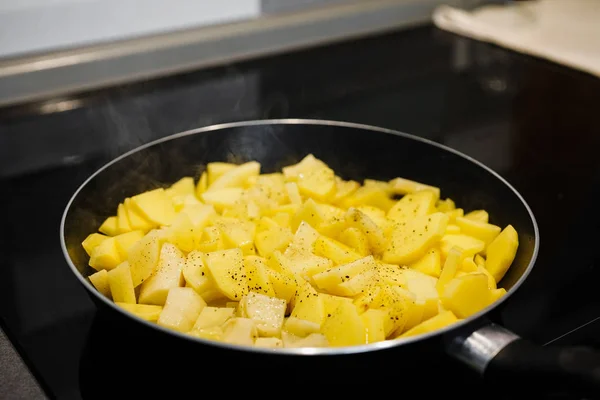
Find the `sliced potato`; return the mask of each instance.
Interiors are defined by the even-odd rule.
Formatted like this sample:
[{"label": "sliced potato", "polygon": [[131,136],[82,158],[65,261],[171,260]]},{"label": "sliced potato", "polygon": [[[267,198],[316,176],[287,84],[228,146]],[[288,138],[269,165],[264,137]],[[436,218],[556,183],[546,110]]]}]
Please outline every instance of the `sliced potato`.
[{"label": "sliced potato", "polygon": [[424,256],[428,249],[440,241],[445,232],[448,220],[448,216],[443,213],[436,213],[429,215],[420,216],[397,226],[392,233],[389,246],[383,254],[383,261],[387,263],[398,264],[405,264],[415,261]]},{"label": "sliced potato", "polygon": [[519,243],[518,234],[512,225],[508,225],[490,244],[487,249],[487,255],[485,267],[498,283],[502,279],[515,258]]},{"label": "sliced potato", "polygon": [[113,214],[104,220],[98,232],[88,235],[82,244],[95,271],[88,277],[95,289],[127,311],[143,319],[200,339],[268,349],[359,345],[432,332],[469,317],[501,298],[507,291],[497,286],[517,254],[518,234],[510,224],[503,230],[490,222],[487,210],[479,209],[467,213],[451,198],[441,198],[437,187],[402,178],[347,180],[336,174],[327,164],[310,154],[297,163],[277,171],[261,172],[262,166],[257,160],[241,164],[210,162],[197,180],[187,175],[166,188],[153,189],[118,201]]}]

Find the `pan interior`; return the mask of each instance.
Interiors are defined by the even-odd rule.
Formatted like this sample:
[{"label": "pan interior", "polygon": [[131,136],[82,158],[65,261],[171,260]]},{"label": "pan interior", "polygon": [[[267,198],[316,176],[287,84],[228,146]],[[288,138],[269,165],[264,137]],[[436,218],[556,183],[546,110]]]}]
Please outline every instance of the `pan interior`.
[{"label": "pan interior", "polygon": [[80,244],[87,235],[96,231],[105,218],[115,214],[116,206],[125,198],[156,187],[164,187],[184,176],[199,177],[208,162],[223,161],[238,163],[253,160],[261,162],[263,172],[275,172],[287,165],[297,162],[310,153],[323,160],[342,178],[361,181],[366,178],[388,180],[399,176],[440,187],[443,197],[450,197],[466,211],[483,208],[490,212],[490,222],[503,227],[511,223],[519,233],[520,244],[516,259],[500,285],[509,291],[526,272],[535,253],[536,227],[528,208],[518,194],[492,171],[457,153],[410,136],[348,124],[263,122],[256,124],[233,124],[211,130],[185,133],[151,144],[120,158],[103,168],[84,184],[72,200],[64,218],[64,243],[72,263],[84,278],[94,271],[87,264],[88,258]]}]

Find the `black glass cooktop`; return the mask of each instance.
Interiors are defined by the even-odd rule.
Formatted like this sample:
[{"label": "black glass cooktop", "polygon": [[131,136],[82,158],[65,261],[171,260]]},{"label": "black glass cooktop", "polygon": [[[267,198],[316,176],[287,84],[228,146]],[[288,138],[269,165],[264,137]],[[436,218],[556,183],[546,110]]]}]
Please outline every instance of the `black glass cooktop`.
[{"label": "black glass cooktop", "polygon": [[[537,216],[541,234],[541,251],[534,271],[502,311],[501,319],[508,328],[538,343],[600,345],[600,301],[596,290],[600,277],[598,260],[600,173],[600,117],[600,80],[566,68],[444,33],[427,26],[357,41],[263,59],[36,104],[0,109],[0,173],[3,228],[0,232],[0,324],[49,397],[60,399],[127,398],[151,397],[162,387],[187,396],[231,396],[238,388],[243,395],[287,396],[269,383],[269,366],[235,364],[235,359],[188,353],[186,349],[165,348],[142,331],[124,331],[110,317],[98,312],[65,263],[59,245],[59,221],[69,197],[90,173],[113,157],[150,140],[181,131],[220,122],[269,118],[317,118],[350,121],[387,127],[426,137],[467,153],[492,167],[519,189]],[[371,368],[381,370],[381,381],[348,382],[333,372],[312,376],[310,371],[290,370],[283,384],[310,394],[324,392],[315,385],[378,394],[381,388],[397,388],[399,397],[416,388],[423,398],[437,390],[466,397],[493,398],[497,392],[482,388],[477,377],[441,356],[418,360],[388,360]],[[428,377],[395,373],[396,366],[427,365]],[[263,382],[242,385],[244,375],[255,369],[265,370]]]}]

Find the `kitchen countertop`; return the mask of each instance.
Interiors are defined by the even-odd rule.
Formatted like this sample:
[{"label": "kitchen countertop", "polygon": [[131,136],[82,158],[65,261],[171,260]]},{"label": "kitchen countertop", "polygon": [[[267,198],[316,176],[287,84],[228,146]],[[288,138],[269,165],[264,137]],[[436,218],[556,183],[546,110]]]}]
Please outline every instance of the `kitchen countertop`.
[{"label": "kitchen countertop", "polygon": [[2,330],[0,328],[0,383],[0,399],[23,400],[42,400],[47,398],[37,382]]},{"label": "kitchen countertop", "polygon": [[[540,222],[542,249],[534,273],[510,301],[503,313],[503,322],[514,331],[537,342],[595,343],[578,327],[598,316],[598,304],[593,285],[597,282],[593,256],[588,255],[595,245],[571,234],[581,221],[596,224],[591,211],[600,181],[600,166],[596,152],[600,145],[597,105],[600,101],[600,81],[588,75],[424,26],[357,41],[270,57],[38,103],[0,109],[0,180],[10,196],[0,198],[0,206],[11,207],[0,235],[0,251],[5,254],[0,271],[0,324],[52,398],[81,398],[78,380],[81,355],[96,317],[95,307],[66,267],[58,244],[58,224],[66,202],[80,183],[107,160],[145,142],[177,132],[211,124],[237,120],[296,117],[346,120],[400,130],[438,141],[481,160],[507,178],[526,198]],[[36,385],[25,380],[21,385],[8,385],[9,398],[27,397]],[[23,376],[23,367],[11,361],[1,367],[0,378]],[[32,252],[29,242],[32,226],[39,240]],[[560,273],[563,263],[570,265],[570,275]]]}]

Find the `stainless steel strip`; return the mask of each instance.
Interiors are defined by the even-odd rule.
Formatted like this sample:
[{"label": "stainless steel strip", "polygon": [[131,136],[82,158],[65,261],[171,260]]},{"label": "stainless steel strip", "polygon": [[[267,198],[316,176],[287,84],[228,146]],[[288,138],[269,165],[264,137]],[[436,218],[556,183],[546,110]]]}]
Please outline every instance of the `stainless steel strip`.
[{"label": "stainless steel strip", "polygon": [[249,21],[166,34],[32,57],[0,62],[0,106],[63,95],[76,92],[191,70],[284,51],[365,35],[429,21],[431,12],[441,0],[370,0],[292,13],[270,15]]}]

